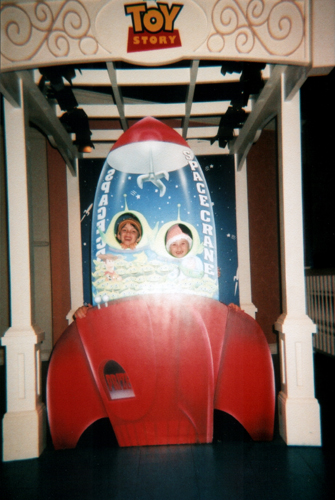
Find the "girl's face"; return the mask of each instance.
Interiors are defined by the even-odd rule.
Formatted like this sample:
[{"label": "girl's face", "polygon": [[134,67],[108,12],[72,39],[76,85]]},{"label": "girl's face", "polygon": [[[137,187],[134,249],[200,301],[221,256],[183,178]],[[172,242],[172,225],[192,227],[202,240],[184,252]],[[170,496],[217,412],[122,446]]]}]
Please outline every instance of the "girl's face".
[{"label": "girl's face", "polygon": [[186,239],[181,239],[171,244],[170,248],[170,252],[172,256],[179,258],[181,258],[185,256],[189,251],[189,244]]},{"label": "girl's face", "polygon": [[139,234],[136,228],[129,223],[127,223],[118,233],[118,237],[121,242],[124,246],[128,248],[136,246],[137,243],[139,238]]}]

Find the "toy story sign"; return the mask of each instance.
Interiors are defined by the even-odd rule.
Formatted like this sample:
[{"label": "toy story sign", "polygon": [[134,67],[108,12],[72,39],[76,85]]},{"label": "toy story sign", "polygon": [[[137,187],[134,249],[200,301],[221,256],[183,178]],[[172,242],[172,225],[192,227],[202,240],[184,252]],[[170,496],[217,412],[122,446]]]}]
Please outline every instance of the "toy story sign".
[{"label": "toy story sign", "polygon": [[102,170],[97,187],[93,208],[91,249],[92,291],[94,304],[139,294],[162,293],[185,293],[218,299],[218,277],[216,236],[212,204],[204,175],[197,160],[187,144],[177,132],[154,118],[148,117],[139,121],[121,136],[108,155]]},{"label": "toy story sign", "polygon": [[179,30],[174,28],[174,23],[184,5],[178,4],[172,4],[170,8],[167,3],[161,2],[157,2],[157,6],[148,7],[146,2],[142,4],[134,3],[125,5],[125,15],[131,16],[132,26],[128,28],[128,37],[127,52],[137,52],[141,51],[163,49],[177,47],[182,47]]}]

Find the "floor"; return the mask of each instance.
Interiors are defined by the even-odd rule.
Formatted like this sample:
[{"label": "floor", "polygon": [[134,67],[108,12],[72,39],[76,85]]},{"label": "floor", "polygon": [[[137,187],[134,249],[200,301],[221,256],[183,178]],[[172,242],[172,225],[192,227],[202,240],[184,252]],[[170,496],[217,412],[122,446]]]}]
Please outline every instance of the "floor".
[{"label": "floor", "polygon": [[[214,442],[207,445],[190,445],[124,448],[118,447],[109,422],[104,419],[91,426],[83,435],[75,450],[54,451],[49,434],[46,449],[38,459],[4,463],[0,464],[0,496],[2,500],[68,500],[107,500],[111,499],[126,500],[203,500],[207,499],[244,500],[300,500],[320,500],[334,498],[335,488],[335,474],[334,433],[330,408],[330,396],[333,392],[335,360],[322,355],[315,355],[316,389],[321,408],[323,440],[323,447],[288,447],[279,436],[276,423],[273,442],[253,442],[241,426],[231,416],[215,411],[214,420]],[[4,387],[4,376],[0,374],[1,394]]]}]

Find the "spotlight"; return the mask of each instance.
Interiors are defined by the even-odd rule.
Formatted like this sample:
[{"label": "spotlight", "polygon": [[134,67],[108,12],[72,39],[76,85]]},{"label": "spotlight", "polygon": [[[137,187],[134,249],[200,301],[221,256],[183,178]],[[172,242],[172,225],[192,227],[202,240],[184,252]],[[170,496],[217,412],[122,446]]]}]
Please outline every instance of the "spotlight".
[{"label": "spotlight", "polygon": [[266,64],[260,63],[244,63],[243,68],[242,74],[240,78],[241,85],[243,89],[243,91],[249,94],[259,94],[260,90],[263,88],[264,84],[261,73],[261,70],[265,68]]},{"label": "spotlight", "polygon": [[71,88],[64,85],[63,76],[72,86],[72,80],[75,76],[75,69],[71,66],[56,66],[52,67],[46,67],[39,70],[42,75],[42,78],[39,84],[40,90],[45,89],[45,82],[50,81],[50,88],[46,90],[47,95],[56,99],[59,105],[63,111],[68,111],[79,106]]},{"label": "spotlight", "polygon": [[88,136],[83,134],[76,134],[76,140],[74,141],[74,145],[76,145],[79,153],[91,153],[94,148],[95,148],[93,143],[91,142],[90,137],[91,133],[90,131]]},{"label": "spotlight", "polygon": [[259,63],[243,63],[243,70],[240,79],[241,96],[244,102],[243,106],[247,105],[249,98],[250,94],[259,94],[264,86],[264,82],[262,78],[261,70],[265,68],[265,64]]},{"label": "spotlight", "polygon": [[[74,95],[71,87],[64,85],[63,77],[69,82],[72,87],[72,80],[75,76],[75,66],[66,66],[62,66],[44,67],[39,70],[42,76],[39,86],[40,89],[47,97],[56,99],[62,111],[66,111],[59,119],[69,133],[75,133],[76,137],[74,142],[79,152],[90,153],[95,146],[90,139],[91,135],[88,118],[84,110],[78,108],[78,103]],[[46,86],[46,82],[50,82],[50,86]]]},{"label": "spotlight", "polygon": [[63,77],[68,81],[71,86],[72,84],[72,80],[75,76],[75,70],[73,66],[54,66],[41,68],[39,70],[43,77],[45,81],[50,81],[50,83],[55,90],[59,90],[64,87]]},{"label": "spotlight", "polygon": [[69,111],[77,107],[78,103],[70,87],[64,87],[64,88],[56,92],[54,92],[55,96],[62,111]]},{"label": "spotlight", "polygon": [[235,103],[231,103],[234,108],[238,99],[237,107],[241,108],[247,106],[250,94],[259,94],[264,85],[262,77],[261,70],[265,68],[266,64],[264,63],[226,61],[221,68],[221,72],[224,76],[227,73],[241,73],[240,80],[238,84],[238,92],[239,96],[235,98]]},{"label": "spotlight", "polygon": [[91,134],[88,118],[84,110],[80,108],[75,108],[63,114],[60,118],[61,123],[63,124],[67,131],[71,133],[75,133],[76,137],[74,143],[77,147],[79,152],[90,153],[94,147],[94,145],[90,138]]},{"label": "spotlight", "polygon": [[237,128],[241,128],[246,120],[247,114],[243,108],[247,105],[250,94],[259,94],[264,85],[261,72],[266,66],[264,63],[254,63],[227,61],[221,66],[221,72],[224,76],[227,73],[241,73],[237,91],[234,97],[231,101],[226,113],[221,117],[217,136],[210,140],[212,145],[217,139],[220,147],[224,148],[234,137],[233,130]]},{"label": "spotlight", "polygon": [[243,125],[247,117],[247,115],[246,111],[242,109],[236,108],[230,106],[225,114],[222,119],[224,119],[224,123],[229,126],[233,128],[241,128]]},{"label": "spotlight", "polygon": [[[79,144],[78,148],[78,152],[85,153],[91,153],[94,147],[93,143],[89,143],[92,145],[80,146]],[[74,144],[77,144],[77,141],[75,141]]]},{"label": "spotlight", "polygon": [[230,141],[233,140],[234,136],[233,133],[233,129],[230,128],[220,124],[217,136],[210,140],[212,145],[217,139],[218,141],[219,147],[224,148],[225,148]]},{"label": "spotlight", "polygon": [[241,73],[243,68],[243,62],[229,61],[225,61],[227,62],[224,62],[221,68],[221,74],[226,75],[226,73]]},{"label": "spotlight", "polygon": [[220,121],[218,132],[217,136],[210,140],[212,145],[217,139],[220,147],[224,148],[234,137],[233,130],[236,128],[241,128],[243,125],[247,117],[247,113],[242,109],[237,109],[230,106],[222,117]]}]

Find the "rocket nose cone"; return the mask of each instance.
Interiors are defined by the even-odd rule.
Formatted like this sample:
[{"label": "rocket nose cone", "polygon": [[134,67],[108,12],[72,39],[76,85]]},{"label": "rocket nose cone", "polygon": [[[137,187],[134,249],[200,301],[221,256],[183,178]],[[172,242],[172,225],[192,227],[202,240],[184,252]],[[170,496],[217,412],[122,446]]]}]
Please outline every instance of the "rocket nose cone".
[{"label": "rocket nose cone", "polygon": [[174,143],[185,147],[189,147],[186,142],[175,130],[158,120],[152,117],[145,117],[136,123],[123,133],[116,143],[113,146],[111,150],[112,151],[118,148],[132,143],[150,141],[158,141]]}]

